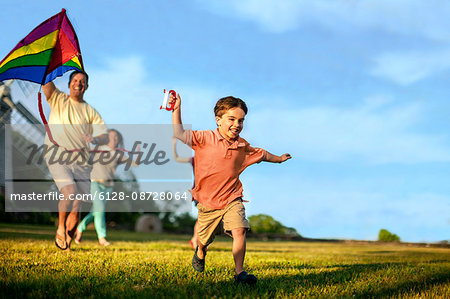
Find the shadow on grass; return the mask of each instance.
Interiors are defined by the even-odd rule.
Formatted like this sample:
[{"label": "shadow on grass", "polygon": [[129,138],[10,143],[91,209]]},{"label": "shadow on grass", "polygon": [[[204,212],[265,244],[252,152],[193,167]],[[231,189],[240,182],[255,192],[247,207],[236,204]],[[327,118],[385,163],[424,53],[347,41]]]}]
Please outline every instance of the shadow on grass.
[{"label": "shadow on grass", "polygon": [[[419,277],[404,279],[397,277],[391,277],[388,284],[380,280],[377,272],[394,267],[400,268],[409,266],[405,263],[373,263],[375,264],[337,265],[335,270],[313,273],[290,275],[281,275],[270,277],[260,277],[259,281],[256,286],[247,286],[235,285],[230,275],[230,280],[211,281],[214,273],[199,274],[193,277],[185,273],[160,273],[161,276],[148,276],[145,271],[141,274],[121,270],[100,276],[86,274],[71,275],[65,276],[61,273],[56,273],[40,276],[35,276],[28,279],[15,282],[0,281],[2,297],[6,298],[17,297],[82,297],[176,297],[249,297],[300,296],[325,297],[329,296],[348,297],[354,296],[358,298],[398,296],[408,294],[417,294],[450,282],[450,273],[444,269],[430,273],[425,273]],[[371,275],[375,276],[373,282],[369,281]]]},{"label": "shadow on grass", "polygon": [[[250,248],[250,250],[247,246],[246,253],[248,254],[253,252],[256,253],[260,252],[273,253],[294,253],[298,252],[298,248],[297,250],[293,249],[256,249]],[[226,247],[220,246],[220,247],[213,243],[212,247],[211,245],[211,250],[215,252],[227,252],[229,253],[231,249],[231,244],[230,247]]]},{"label": "shadow on grass", "polygon": [[[376,272],[385,270],[394,267],[400,268],[407,267],[407,263],[374,263],[376,264],[352,265],[336,265],[336,270],[317,273],[310,273],[303,275],[281,275],[268,278],[260,278],[256,286],[237,286],[231,281],[220,281],[216,283],[191,282],[177,291],[171,286],[163,287],[159,286],[155,287],[150,286],[137,291],[136,296],[144,296],[156,293],[172,296],[193,296],[246,297],[303,296],[308,295],[308,289],[315,288],[309,295],[316,297],[331,296],[335,295],[347,297],[354,296],[358,298],[395,296],[409,294],[415,294],[429,290],[436,286],[447,284],[450,280],[450,274],[444,270],[424,275],[418,278],[393,282],[391,285],[387,286],[381,281],[377,281],[373,283],[365,282],[363,287],[355,287],[353,291],[343,289],[339,294],[332,293],[338,287],[344,285],[350,285],[361,277],[366,277],[371,275]],[[305,269],[314,268],[306,265],[295,267],[299,269]],[[320,290],[328,290],[322,294]]]},{"label": "shadow on grass", "polygon": [[[368,270],[375,271],[383,270],[396,267],[401,268],[409,265],[405,262],[397,262],[375,263],[361,264],[363,263],[355,264],[344,264],[322,265],[313,265],[305,263],[304,264],[288,263],[284,261],[278,262],[264,262],[264,267],[276,270],[297,269],[295,270],[316,269],[342,269],[342,271],[346,271],[355,274],[362,273]],[[439,259],[437,260],[420,261],[420,263],[425,264],[440,264],[449,263],[449,260]]]}]

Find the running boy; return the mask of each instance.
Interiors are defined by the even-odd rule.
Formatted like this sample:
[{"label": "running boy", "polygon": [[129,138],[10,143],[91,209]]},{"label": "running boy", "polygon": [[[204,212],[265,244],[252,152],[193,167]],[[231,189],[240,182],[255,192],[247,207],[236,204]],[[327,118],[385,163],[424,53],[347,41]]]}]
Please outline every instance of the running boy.
[{"label": "running boy", "polygon": [[214,233],[222,220],[225,232],[233,238],[232,252],[235,264],[235,283],[254,284],[258,281],[255,276],[244,271],[244,261],[246,246],[246,232],[250,227],[245,215],[245,209],[243,203],[243,188],[239,178],[244,169],[250,165],[264,161],[275,163],[281,163],[291,158],[289,154],[278,156],[271,154],[263,149],[251,147],[248,142],[238,136],[243,128],[244,120],[247,113],[247,106],[241,99],[229,96],[221,99],[217,102],[214,110],[217,126],[217,130],[193,131],[183,129],[181,118],[181,99],[178,94],[176,101],[172,96],[169,103],[175,102],[172,117],[174,136],[191,147],[195,152],[195,187],[192,191],[193,198],[198,201],[198,244],[192,260],[192,265],[195,270],[203,273],[205,266],[206,247],[214,241]]}]

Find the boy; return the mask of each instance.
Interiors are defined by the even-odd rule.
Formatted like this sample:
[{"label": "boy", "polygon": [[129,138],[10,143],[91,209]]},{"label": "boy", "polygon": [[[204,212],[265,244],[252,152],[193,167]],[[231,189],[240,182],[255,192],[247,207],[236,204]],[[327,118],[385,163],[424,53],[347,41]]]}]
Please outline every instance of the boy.
[{"label": "boy", "polygon": [[283,162],[291,158],[289,154],[278,156],[271,154],[263,149],[251,147],[248,142],[238,136],[243,128],[244,120],[247,113],[247,106],[241,99],[229,96],[221,99],[217,102],[214,110],[217,127],[216,131],[192,131],[183,129],[181,118],[181,99],[178,94],[176,101],[172,96],[169,103],[175,102],[172,117],[174,136],[191,147],[195,152],[195,186],[192,192],[193,198],[198,201],[198,244],[192,260],[193,268],[200,272],[204,271],[205,264],[206,248],[214,240],[214,233],[222,220],[225,232],[233,238],[232,252],[235,264],[235,283],[254,284],[258,281],[255,276],[246,272],[243,267],[246,247],[246,232],[250,227],[245,216],[245,210],[242,199],[243,193],[242,184],[239,179],[239,175],[247,166],[264,161],[279,163]]}]

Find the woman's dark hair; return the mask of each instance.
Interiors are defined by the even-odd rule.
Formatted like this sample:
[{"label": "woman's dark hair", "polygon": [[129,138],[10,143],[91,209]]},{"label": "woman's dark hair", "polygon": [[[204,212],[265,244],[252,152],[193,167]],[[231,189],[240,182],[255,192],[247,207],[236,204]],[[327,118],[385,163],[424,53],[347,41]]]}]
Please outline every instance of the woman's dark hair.
[{"label": "woman's dark hair", "polygon": [[122,135],[118,130],[114,129],[108,129],[108,134],[111,131],[115,132],[117,134],[118,138],[118,142],[116,146],[116,147],[121,148],[123,148],[124,144],[123,146],[123,139]]}]

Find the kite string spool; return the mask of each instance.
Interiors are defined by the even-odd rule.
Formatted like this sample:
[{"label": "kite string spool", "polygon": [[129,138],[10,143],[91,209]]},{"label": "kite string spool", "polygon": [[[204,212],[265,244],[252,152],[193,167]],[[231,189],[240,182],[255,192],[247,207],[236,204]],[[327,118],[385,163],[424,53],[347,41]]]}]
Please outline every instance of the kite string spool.
[{"label": "kite string spool", "polygon": [[[175,91],[174,90],[166,91],[164,88],[164,96],[163,103],[160,108],[160,109],[164,109],[168,111],[172,111],[174,108],[176,100],[177,95]],[[171,94],[175,97],[175,101],[173,103],[168,106],[168,101]]]}]

